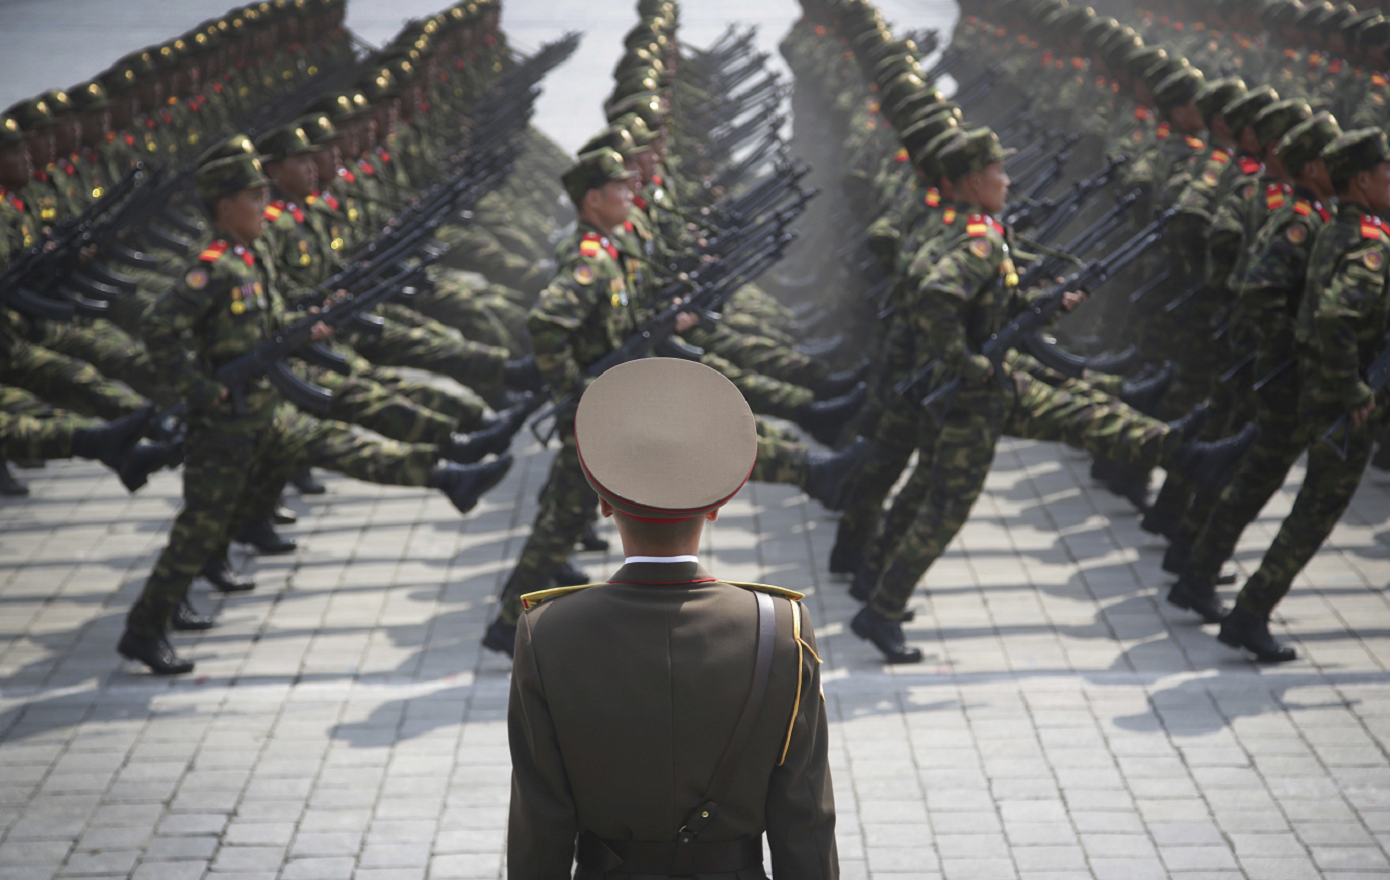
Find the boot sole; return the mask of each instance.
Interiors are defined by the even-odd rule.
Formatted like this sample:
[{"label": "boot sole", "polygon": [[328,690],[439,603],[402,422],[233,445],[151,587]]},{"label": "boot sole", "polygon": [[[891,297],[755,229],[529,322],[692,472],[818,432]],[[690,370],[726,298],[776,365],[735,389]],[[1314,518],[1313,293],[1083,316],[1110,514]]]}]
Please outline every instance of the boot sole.
[{"label": "boot sole", "polygon": [[1234,649],[1251,653],[1259,663],[1275,663],[1290,662],[1297,659],[1296,652],[1289,656],[1272,655],[1255,649],[1245,644],[1239,639],[1224,632],[1220,632],[1217,636],[1218,641]]}]

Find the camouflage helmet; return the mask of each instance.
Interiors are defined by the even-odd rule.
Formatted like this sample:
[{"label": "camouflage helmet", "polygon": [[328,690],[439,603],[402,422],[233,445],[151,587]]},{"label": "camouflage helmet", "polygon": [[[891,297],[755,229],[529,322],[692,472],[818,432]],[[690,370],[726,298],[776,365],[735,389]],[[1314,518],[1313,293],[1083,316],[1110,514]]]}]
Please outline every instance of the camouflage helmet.
[{"label": "camouflage helmet", "polygon": [[1221,111],[1234,135],[1239,136],[1240,132],[1252,123],[1261,110],[1279,100],[1278,92],[1268,86],[1258,86],[1228,104]]},{"label": "camouflage helmet", "polygon": [[1262,150],[1272,147],[1296,124],[1312,118],[1313,112],[1308,102],[1302,99],[1290,99],[1272,103],[1260,111],[1250,125]]},{"label": "camouflage helmet", "polygon": [[27,132],[53,125],[58,121],[46,102],[40,97],[34,97],[19,102],[4,111],[5,115],[16,120],[23,130]]},{"label": "camouflage helmet", "polygon": [[295,122],[271,130],[257,137],[253,143],[263,161],[275,162],[291,156],[320,152],[323,148],[314,144],[304,128]]},{"label": "camouflage helmet", "polygon": [[89,82],[74,86],[67,90],[67,94],[74,107],[79,110],[96,110],[105,108],[110,106],[110,100],[105,88],[96,79]]},{"label": "camouflage helmet", "polygon": [[25,134],[18,121],[7,115],[0,115],[0,150],[6,149],[16,144],[23,143],[25,139]]},{"label": "camouflage helmet", "polygon": [[1227,105],[1246,92],[1246,84],[1241,78],[1232,76],[1222,78],[1205,83],[1195,99],[1196,106],[1208,128],[1217,114]]},{"label": "camouflage helmet", "polygon": [[964,133],[939,151],[938,156],[943,175],[952,180],[956,180],[985,169],[991,164],[1005,160],[1018,151],[1003,148],[997,135],[987,125]]}]

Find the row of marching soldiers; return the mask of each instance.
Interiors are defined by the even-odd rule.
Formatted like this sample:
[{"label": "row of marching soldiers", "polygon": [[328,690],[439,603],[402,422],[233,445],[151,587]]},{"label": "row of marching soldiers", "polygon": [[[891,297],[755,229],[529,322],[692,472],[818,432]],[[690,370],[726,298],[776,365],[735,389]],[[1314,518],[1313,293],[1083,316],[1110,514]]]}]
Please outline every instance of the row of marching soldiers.
[{"label": "row of marching soldiers", "polygon": [[[508,472],[510,440],[539,401],[540,382],[526,325],[527,309],[548,278],[548,255],[570,217],[557,177],[567,159],[525,122],[530,110],[521,102],[499,115],[521,150],[509,179],[433,230],[433,262],[361,327],[316,325],[313,336],[336,355],[336,368],[293,359],[292,374],[329,392],[326,411],[312,416],[290,405],[263,374],[232,390],[216,380],[216,371],[303,317],[290,311],[376,237],[387,220],[408,214],[418,195],[470,163],[461,146],[488,134],[475,129],[468,113],[519,64],[500,29],[497,2],[471,0],[409,25],[385,48],[357,58],[339,0],[284,0],[241,8],[178,39],[131,55],[88,83],[20,103],[0,118],[0,262],[12,268],[64,246],[84,208],[127,181],[184,168],[170,202],[139,224],[83,247],[75,268],[62,278],[25,278],[5,288],[0,369],[0,457],[33,465],[70,455],[101,460],[134,492],[159,468],[183,466],[184,506],[127,622],[119,653],[165,675],[193,669],[168,640],[171,630],[204,631],[216,622],[189,601],[189,587],[199,575],[228,595],[255,588],[229,562],[233,539],[264,553],[293,552],[296,544],[275,530],[294,516],[278,500],[291,481],[306,493],[322,492],[308,466],[320,466],[373,482],[440,489],[464,514]],[[78,318],[57,321],[30,305],[82,302]],[[533,90],[520,89],[514,101],[534,100]]]},{"label": "row of marching soldiers", "polygon": [[[1061,441],[1096,455],[1095,475],[1146,509],[1144,526],[1170,538],[1165,567],[1179,575],[1166,599],[1220,626],[1219,639],[1269,662],[1295,658],[1269,631],[1270,613],[1346,508],[1370,456],[1379,388],[1367,377],[1386,329],[1385,240],[1378,215],[1390,206],[1390,150],[1379,128],[1344,131],[1305,97],[1282,99],[1274,87],[1230,76],[1209,80],[1180,54],[1145,41],[1134,28],[1061,0],[965,2],[955,37],[935,69],[924,72],[917,44],[896,38],[871,4],[850,1],[802,4],[806,13],[781,46],[798,79],[798,117],[825,127],[819,139],[838,144],[846,199],[863,226],[862,243],[889,267],[891,280],[875,314],[886,319],[873,418],[874,450],[845,505],[830,570],[854,575],[850,593],[866,603],[852,627],[896,663],[920,659],[901,631],[913,589],[963,523],[982,485],[999,434]],[[992,349],[991,336],[1008,333],[1031,307],[1068,313],[1087,292],[1051,280],[1089,257],[1106,257],[1104,222],[1122,227],[1126,216],[1151,247],[1122,274],[1131,295],[1114,294],[1063,319],[1052,331],[1082,352],[1124,348],[1139,356],[1063,359],[1063,364],[1104,365],[1127,376],[1045,365],[1023,351]],[[1306,449],[1310,468],[1291,515],[1229,612],[1216,591],[1237,540]],[[1205,17],[1204,37],[1234,44],[1221,69],[1282,70],[1277,58],[1264,65],[1254,48],[1272,42],[1227,31],[1254,21],[1244,3],[1151,7],[1137,23],[1171,35]],[[1087,205],[1070,223],[1048,224],[1050,209],[1068,202],[1055,174],[1072,155],[1088,160],[1074,177],[1117,183],[1115,202]],[[1374,12],[1341,21],[1357,59],[1373,58],[1390,40],[1390,23]],[[945,100],[929,83],[948,69],[957,81],[960,104]],[[883,503],[915,449],[917,466],[886,512]],[[1158,464],[1169,474],[1152,508],[1147,503],[1149,473]],[[1009,175],[1037,185],[1010,199]],[[1378,71],[1362,71],[1367,88],[1380,87]],[[1060,233],[1098,221],[1070,242]],[[1030,277],[1047,283],[1044,291],[1026,290]]]}]

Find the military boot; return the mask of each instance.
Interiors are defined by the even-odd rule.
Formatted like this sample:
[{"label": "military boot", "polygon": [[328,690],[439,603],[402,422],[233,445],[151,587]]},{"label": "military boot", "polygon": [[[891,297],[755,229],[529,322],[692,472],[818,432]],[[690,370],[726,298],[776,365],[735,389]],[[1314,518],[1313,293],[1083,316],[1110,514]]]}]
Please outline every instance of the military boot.
[{"label": "military boot", "polygon": [[871,442],[862,437],[857,437],[849,446],[837,453],[808,453],[807,476],[803,488],[810,497],[819,502],[829,511],[841,510],[846,482],[868,453]]},{"label": "military boot", "polygon": [[12,497],[23,497],[29,494],[28,486],[14,477],[8,461],[0,460],[0,495]]},{"label": "military boot", "polygon": [[99,427],[76,429],[73,434],[72,448],[74,457],[98,460],[114,471],[119,471],[127,455],[136,445],[154,414],[154,404],[148,404],[136,412],[109,422]]},{"label": "military boot", "polygon": [[1189,573],[1179,579],[1170,590],[1167,599],[1169,603],[1181,609],[1194,611],[1208,623],[1220,623],[1225,615],[1225,610],[1214,584],[1210,579],[1201,578]]},{"label": "military boot", "polygon": [[516,634],[516,624],[508,624],[499,617],[488,628],[482,641],[484,647],[495,652],[504,653],[509,657],[513,657]]},{"label": "military boot", "polygon": [[170,627],[177,631],[199,631],[211,629],[214,625],[214,619],[209,615],[198,613],[186,596],[175,609],[170,618]]},{"label": "military boot", "polygon": [[540,399],[538,395],[527,395],[527,399],[486,419],[481,427],[471,433],[452,433],[449,440],[439,447],[441,457],[462,464],[476,463],[489,454],[501,454],[507,450],[512,438],[524,423],[525,419],[535,409],[533,402]]},{"label": "military boot", "polygon": [[1249,423],[1235,436],[1209,442],[1189,440],[1178,451],[1175,467],[1190,479],[1210,492],[1219,492],[1232,476],[1235,468],[1258,436],[1259,428],[1255,423]]},{"label": "military boot", "polygon": [[806,430],[819,442],[827,446],[833,445],[843,427],[863,404],[867,396],[867,386],[862,381],[849,393],[830,400],[812,402],[806,406],[797,419],[797,423]]},{"label": "military boot", "polygon": [[860,383],[866,380],[872,368],[872,361],[865,357],[858,366],[851,369],[831,373],[812,385],[816,398],[821,400],[833,398],[849,393]]},{"label": "military boot", "polygon": [[586,528],[578,543],[581,548],[585,551],[607,551],[610,546],[609,541],[603,538],[598,534],[594,525],[589,523]]},{"label": "military boot", "polygon": [[920,649],[906,645],[900,621],[889,619],[876,612],[871,606],[865,606],[852,620],[851,629],[858,636],[873,643],[882,653],[887,662],[893,664],[918,663],[923,658]]},{"label": "military boot", "polygon": [[144,486],[152,474],[182,458],[185,443],[182,437],[173,441],[140,442],[128,451],[118,469],[119,478],[129,492],[134,493]]},{"label": "military boot", "polygon": [[237,542],[253,546],[263,555],[279,555],[291,553],[297,548],[297,543],[294,539],[285,537],[276,532],[272,518],[257,518],[243,521],[233,537]]},{"label": "military boot", "polygon": [[576,586],[588,584],[592,582],[586,572],[574,565],[572,561],[566,560],[566,562],[552,574],[552,580],[559,586]]},{"label": "military boot", "polygon": [[1280,643],[1270,634],[1267,621],[1237,606],[1223,620],[1217,637],[1220,642],[1234,648],[1248,650],[1261,662],[1269,663],[1288,662],[1297,658],[1296,649]]},{"label": "military boot", "polygon": [[302,495],[317,495],[326,493],[326,487],[314,477],[310,467],[304,467],[295,472],[290,481]]},{"label": "military boot", "polygon": [[426,481],[427,487],[441,490],[461,513],[468,513],[476,504],[480,497],[503,479],[514,462],[511,454],[504,454],[488,463],[465,465],[452,463],[435,467]]},{"label": "military boot", "polygon": [[230,563],[225,554],[207,562],[199,573],[219,592],[228,593],[248,592],[255,589],[255,583],[248,579],[241,579],[232,568]]},{"label": "military boot", "polygon": [[1119,399],[1136,410],[1147,415],[1154,415],[1158,404],[1170,386],[1175,374],[1175,367],[1171,361],[1164,361],[1163,366],[1151,375],[1143,375],[1127,380],[1123,383]]}]

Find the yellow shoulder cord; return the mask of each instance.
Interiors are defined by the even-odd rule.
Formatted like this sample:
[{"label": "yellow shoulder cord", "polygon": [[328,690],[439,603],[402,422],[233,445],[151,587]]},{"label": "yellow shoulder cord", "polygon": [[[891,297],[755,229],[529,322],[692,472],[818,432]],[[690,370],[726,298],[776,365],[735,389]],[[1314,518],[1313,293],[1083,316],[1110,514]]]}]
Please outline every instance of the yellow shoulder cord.
[{"label": "yellow shoulder cord", "polygon": [[788,599],[793,615],[793,636],[798,648],[797,685],[796,697],[783,752],[777,766],[780,766],[785,762],[796,720],[798,715],[803,685],[804,665],[802,661],[804,656],[803,651],[809,651],[818,664],[823,663],[816,653],[803,639],[801,635],[801,614],[800,607],[796,601]]}]

